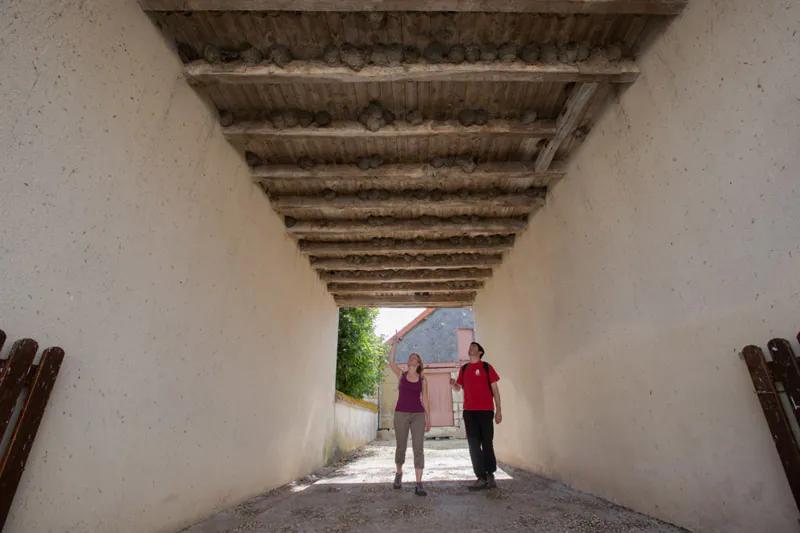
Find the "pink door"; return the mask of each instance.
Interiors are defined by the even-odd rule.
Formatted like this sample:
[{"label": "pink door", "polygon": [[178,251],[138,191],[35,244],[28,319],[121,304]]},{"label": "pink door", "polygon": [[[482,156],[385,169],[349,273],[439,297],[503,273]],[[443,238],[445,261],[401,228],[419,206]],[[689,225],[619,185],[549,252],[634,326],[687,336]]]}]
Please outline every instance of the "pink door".
[{"label": "pink door", "polygon": [[459,328],[457,331],[457,337],[458,355],[460,361],[468,361],[469,357],[468,353],[469,345],[474,341],[474,334],[473,329],[465,328]]},{"label": "pink door", "polygon": [[428,381],[428,391],[430,404],[431,418],[431,425],[435,427],[453,426],[454,422],[451,388],[449,384],[450,373],[432,373],[424,372]]}]

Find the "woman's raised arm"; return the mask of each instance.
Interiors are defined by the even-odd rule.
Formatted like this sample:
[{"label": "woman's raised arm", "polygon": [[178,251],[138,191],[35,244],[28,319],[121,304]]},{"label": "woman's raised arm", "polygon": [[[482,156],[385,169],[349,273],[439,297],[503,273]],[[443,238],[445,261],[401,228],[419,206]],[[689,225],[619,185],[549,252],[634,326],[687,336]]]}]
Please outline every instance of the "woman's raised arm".
[{"label": "woman's raised arm", "polygon": [[395,337],[390,353],[388,362],[391,369],[398,378],[402,376],[402,370],[399,366],[395,361],[396,352],[397,346],[399,342],[399,338]]}]

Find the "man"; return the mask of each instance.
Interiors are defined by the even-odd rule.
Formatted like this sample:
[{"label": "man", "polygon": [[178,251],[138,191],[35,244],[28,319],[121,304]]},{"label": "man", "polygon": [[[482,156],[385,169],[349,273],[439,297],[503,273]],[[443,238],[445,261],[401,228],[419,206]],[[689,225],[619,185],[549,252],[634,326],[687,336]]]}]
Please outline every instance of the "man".
[{"label": "man", "polygon": [[482,361],[484,350],[480,344],[473,342],[469,348],[470,361],[460,369],[457,380],[450,379],[451,387],[457,391],[464,390],[463,416],[472,464],[477,480],[469,486],[469,490],[474,491],[497,487],[494,476],[497,467],[493,444],[494,422],[500,424],[502,420],[500,395],[497,382],[499,377],[492,366]]}]

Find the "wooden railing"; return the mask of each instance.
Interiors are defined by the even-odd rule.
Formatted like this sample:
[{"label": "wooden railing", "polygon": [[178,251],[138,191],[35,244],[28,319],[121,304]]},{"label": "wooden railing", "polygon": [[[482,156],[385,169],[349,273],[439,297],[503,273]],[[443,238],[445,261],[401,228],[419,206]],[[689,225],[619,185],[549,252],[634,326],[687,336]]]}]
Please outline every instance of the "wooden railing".
[{"label": "wooden railing", "polygon": [[800,447],[798,447],[798,436],[800,436],[800,366],[789,341],[781,338],[774,338],[767,343],[769,360],[760,347],[753,345],[746,346],[742,351],[742,356],[746,363],[781,461],[798,508],[800,510]]},{"label": "wooden railing", "polygon": [[[7,359],[0,360],[0,440],[3,444],[3,455],[0,464],[0,532],[3,529],[16,491],[26,464],[34,440],[37,433],[50,395],[64,358],[64,352],[61,348],[53,347],[44,350],[37,364],[33,364],[38,351],[38,343],[31,339],[22,339],[14,343]],[[8,338],[4,331],[0,330],[0,351]]]}]

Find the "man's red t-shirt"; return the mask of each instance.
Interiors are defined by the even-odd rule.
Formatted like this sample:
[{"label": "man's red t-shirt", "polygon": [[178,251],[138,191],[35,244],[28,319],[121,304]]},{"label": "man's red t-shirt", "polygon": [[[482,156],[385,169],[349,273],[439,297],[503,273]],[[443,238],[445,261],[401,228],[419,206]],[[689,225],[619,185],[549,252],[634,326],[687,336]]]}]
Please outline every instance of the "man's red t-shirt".
[{"label": "man's red t-shirt", "polygon": [[462,373],[459,368],[459,375],[457,380],[457,384],[462,385],[464,392],[464,401],[463,410],[478,411],[494,411],[493,395],[490,387],[489,382],[494,383],[499,381],[499,377],[493,367],[489,364],[489,380],[487,381],[483,360],[476,363],[469,363],[464,369]]}]

